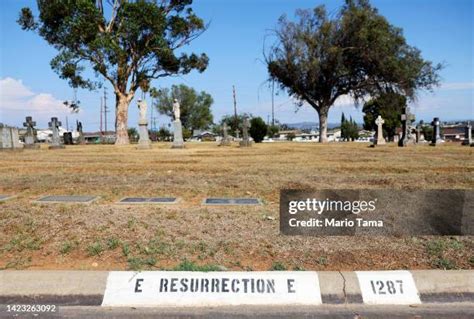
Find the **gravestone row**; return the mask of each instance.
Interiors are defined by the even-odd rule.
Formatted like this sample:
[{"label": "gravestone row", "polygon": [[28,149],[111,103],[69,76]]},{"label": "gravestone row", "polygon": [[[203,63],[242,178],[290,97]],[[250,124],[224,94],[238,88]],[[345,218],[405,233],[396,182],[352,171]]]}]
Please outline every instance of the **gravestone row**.
[{"label": "gravestone row", "polygon": [[[398,146],[403,147],[410,145],[420,144],[425,142],[425,138],[422,131],[424,123],[422,120],[414,129],[416,133],[413,137],[412,131],[413,127],[411,126],[415,119],[414,115],[409,112],[408,108],[406,108],[400,119],[402,123],[402,136],[398,141]],[[382,127],[385,122],[379,114],[375,121],[377,129],[372,146],[373,147],[387,144],[383,135],[383,129]],[[440,127],[440,121],[438,117],[435,117],[431,123],[433,134],[429,145],[434,146],[439,145],[445,141],[441,138]],[[464,139],[461,145],[467,145],[474,146],[472,136],[472,127],[469,121],[465,128]],[[396,138],[398,135],[395,135]]]}]

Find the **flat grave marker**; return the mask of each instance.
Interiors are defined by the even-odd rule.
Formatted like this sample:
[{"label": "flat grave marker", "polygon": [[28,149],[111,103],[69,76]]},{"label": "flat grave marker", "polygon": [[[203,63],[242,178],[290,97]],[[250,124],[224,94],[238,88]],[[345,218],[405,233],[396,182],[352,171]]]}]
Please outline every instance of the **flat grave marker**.
[{"label": "flat grave marker", "polygon": [[7,195],[0,195],[0,201],[5,201],[14,197],[15,196]]},{"label": "flat grave marker", "polygon": [[90,203],[97,199],[99,197],[95,196],[87,196],[65,195],[52,195],[50,196],[46,196],[38,199],[36,202],[45,203]]},{"label": "flat grave marker", "polygon": [[118,202],[121,204],[175,204],[177,203],[179,199],[175,197],[125,197]]},{"label": "flat grave marker", "polygon": [[206,198],[203,202],[204,205],[260,205],[262,204],[259,198]]}]

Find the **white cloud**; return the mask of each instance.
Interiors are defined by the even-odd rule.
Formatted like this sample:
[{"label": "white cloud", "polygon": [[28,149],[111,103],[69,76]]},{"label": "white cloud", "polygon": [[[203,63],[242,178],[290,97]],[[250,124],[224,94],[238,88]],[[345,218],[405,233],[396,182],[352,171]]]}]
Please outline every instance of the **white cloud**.
[{"label": "white cloud", "polygon": [[15,122],[22,119],[26,116],[33,116],[33,118],[41,121],[45,121],[54,116],[59,117],[69,114],[69,110],[64,106],[62,101],[56,98],[52,94],[46,93],[36,93],[23,84],[22,80],[15,79],[10,77],[0,79],[0,108],[1,122],[9,123],[10,122]]},{"label": "white cloud", "polygon": [[442,83],[440,89],[443,90],[470,90],[474,89],[474,82],[453,82],[451,83]]}]

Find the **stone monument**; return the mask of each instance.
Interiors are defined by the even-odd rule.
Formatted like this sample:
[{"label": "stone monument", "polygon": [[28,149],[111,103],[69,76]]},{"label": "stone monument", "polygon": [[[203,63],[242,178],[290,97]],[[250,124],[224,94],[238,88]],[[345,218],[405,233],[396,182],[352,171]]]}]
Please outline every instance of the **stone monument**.
[{"label": "stone monument", "polygon": [[400,118],[402,122],[402,136],[400,140],[398,142],[398,146],[402,147],[406,147],[410,144],[414,144],[415,140],[412,135],[411,130],[411,123],[415,120],[415,116],[409,112],[409,108],[407,107],[406,107],[403,114],[402,114]]},{"label": "stone monument", "polygon": [[139,140],[137,148],[140,149],[150,149],[151,147],[151,142],[149,138],[148,130],[147,111],[147,104],[145,100],[138,100],[138,105],[140,118],[139,119]]},{"label": "stone monument", "polygon": [[61,122],[55,117],[51,117],[51,122],[48,123],[49,128],[52,130],[52,138],[50,146],[49,144],[49,149],[60,149],[65,147],[61,143],[61,141],[59,133],[59,127],[61,126]]},{"label": "stone monument", "polygon": [[251,146],[251,142],[249,136],[248,130],[250,127],[250,123],[248,118],[246,116],[243,121],[242,134],[242,139],[240,142],[240,147],[249,147]]},{"label": "stone monument", "polygon": [[11,127],[4,125],[0,123],[0,150],[12,150],[14,151],[23,150],[23,145],[20,143],[19,138],[18,129],[15,127]]},{"label": "stone monument", "polygon": [[465,131],[464,140],[462,144],[463,145],[468,145],[468,146],[473,144],[472,135],[472,126],[469,121],[465,127]]},{"label": "stone monument", "polygon": [[64,132],[63,135],[63,139],[64,145],[73,145],[73,141],[72,132]]},{"label": "stone monument", "polygon": [[423,135],[422,130],[424,123],[422,119],[416,127],[416,144],[425,142],[424,133]]},{"label": "stone monument", "polygon": [[174,137],[173,141],[172,148],[183,148],[185,147],[183,137],[182,129],[182,125],[180,119],[180,105],[177,99],[174,99],[173,106],[173,112],[174,116],[173,127]]},{"label": "stone monument", "polygon": [[226,123],[224,122],[222,129],[223,135],[223,137],[219,144],[219,146],[230,146],[231,144],[230,137],[229,139],[228,132],[228,128]]},{"label": "stone monument", "polygon": [[24,148],[27,149],[38,149],[41,147],[40,146],[37,142],[37,133],[35,128],[34,127],[36,124],[36,122],[32,120],[32,116],[28,116],[25,118],[26,120],[23,124],[24,127],[26,127],[25,141]]},{"label": "stone monument", "polygon": [[443,142],[440,135],[440,122],[438,117],[435,117],[431,123],[432,127],[433,127],[432,140],[430,144],[431,146],[435,146],[440,144]]},{"label": "stone monument", "polygon": [[78,139],[78,144],[85,144],[85,140],[83,132],[83,127],[81,122],[77,120],[76,121],[76,130],[78,133],[79,134]]},{"label": "stone monument", "polygon": [[385,145],[386,143],[386,142],[383,136],[383,130],[382,125],[383,127],[384,121],[383,119],[379,114],[375,122],[376,126],[377,124],[377,129],[376,134],[374,140],[374,146],[377,145]]}]

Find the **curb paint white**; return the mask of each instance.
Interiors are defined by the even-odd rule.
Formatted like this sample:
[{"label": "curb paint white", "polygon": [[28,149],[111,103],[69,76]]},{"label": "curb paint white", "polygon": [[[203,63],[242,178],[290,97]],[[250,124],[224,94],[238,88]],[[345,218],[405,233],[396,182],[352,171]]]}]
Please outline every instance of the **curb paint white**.
[{"label": "curb paint white", "polygon": [[378,305],[389,304],[394,304],[398,305],[405,304],[420,304],[421,302],[420,297],[411,273],[408,271],[401,270],[397,271],[356,271],[357,276],[362,294],[363,302],[366,304]]},{"label": "curb paint white", "polygon": [[322,304],[319,282],[317,273],[300,271],[294,272],[287,271],[257,272],[187,272],[153,271],[138,272],[124,271],[111,271],[108,278],[102,306],[124,306],[147,307],[172,306],[217,306],[240,305],[318,305]]}]

